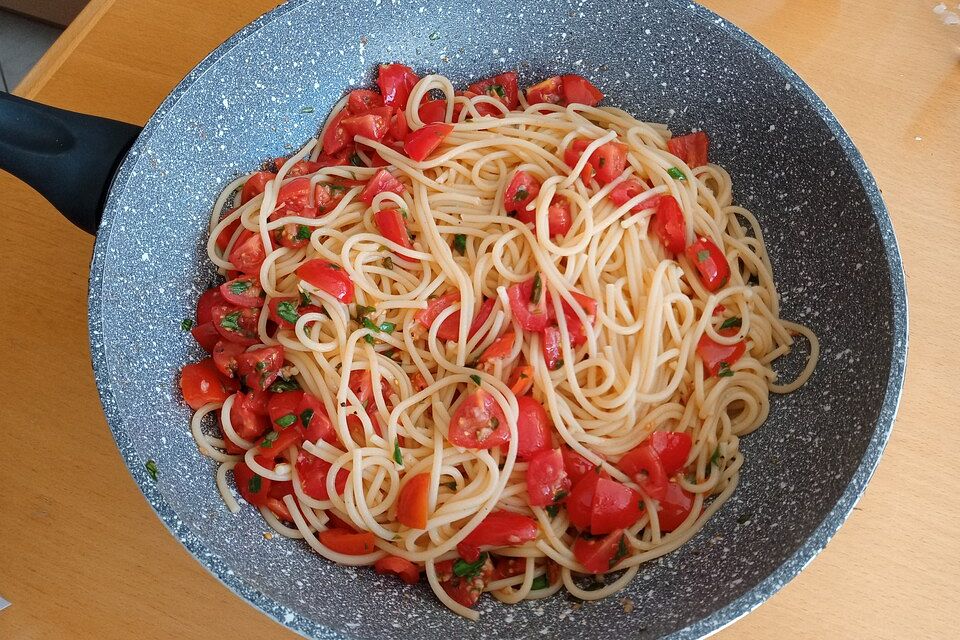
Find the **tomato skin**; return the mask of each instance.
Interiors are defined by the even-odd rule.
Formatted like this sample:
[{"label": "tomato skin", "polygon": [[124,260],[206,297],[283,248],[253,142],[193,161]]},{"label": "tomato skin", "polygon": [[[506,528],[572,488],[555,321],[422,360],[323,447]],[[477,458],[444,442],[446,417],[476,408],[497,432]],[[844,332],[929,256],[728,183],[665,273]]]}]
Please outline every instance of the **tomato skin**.
[{"label": "tomato skin", "polygon": [[277,194],[275,214],[282,216],[295,214],[310,217],[315,217],[316,213],[309,205],[310,187],[310,178],[300,177],[284,183],[280,188]]},{"label": "tomato skin", "polygon": [[[314,173],[323,167],[320,164],[320,163],[304,159],[296,162],[292,167],[290,167],[284,177],[290,178],[309,175]],[[287,158],[280,157],[275,159],[274,164],[279,172],[283,165],[287,162]]]},{"label": "tomato skin", "polygon": [[221,338],[220,334],[212,322],[195,325],[191,330],[191,334],[200,346],[208,353],[212,353],[216,344]]},{"label": "tomato skin", "polygon": [[453,129],[452,123],[437,123],[429,124],[418,130],[408,134],[403,144],[404,152],[412,159],[416,161],[422,161],[435,150]]},{"label": "tomato skin", "polygon": [[494,571],[493,563],[488,556],[478,573],[472,577],[462,577],[456,576],[453,570],[455,560],[449,560],[436,563],[435,570],[441,586],[449,597],[463,606],[471,608],[476,604],[486,585],[493,575]]},{"label": "tomato skin", "polygon": [[214,326],[221,336],[227,340],[246,346],[252,345],[259,341],[258,330],[258,321],[260,309],[252,308],[234,307],[225,305],[221,305],[213,308],[212,313]]},{"label": "tomato skin", "polygon": [[615,530],[628,528],[637,522],[641,516],[640,503],[640,495],[632,489],[612,479],[600,477],[597,482],[593,499],[590,526],[590,530],[593,535],[599,535],[609,533]]},{"label": "tomato skin", "polygon": [[565,198],[557,197],[551,204],[548,209],[548,232],[551,237],[559,236],[565,236],[573,226],[573,220],[569,202]]},{"label": "tomato skin", "polygon": [[305,440],[314,443],[323,440],[334,443],[337,439],[335,431],[322,401],[311,393],[305,391],[297,407],[297,415],[300,426],[303,430]]},{"label": "tomato skin", "polygon": [[547,449],[539,452],[530,459],[526,473],[526,483],[528,495],[528,501],[531,506],[545,506],[562,502],[570,490],[572,484],[564,467],[563,455],[560,449]]},{"label": "tomato skin", "polygon": [[494,547],[517,546],[536,539],[539,530],[537,522],[534,518],[505,510],[500,510],[492,512],[483,519],[478,526],[457,545],[457,550],[463,559],[469,562],[474,562],[480,557],[480,547],[490,546]]},{"label": "tomato skin", "polygon": [[431,477],[429,473],[422,473],[412,477],[404,484],[398,495],[397,520],[402,524],[413,529],[426,529],[428,520],[428,495]]},{"label": "tomato skin", "polygon": [[[582,322],[566,299],[561,298],[561,307],[565,319],[571,346],[575,348],[587,343],[587,335]],[[597,304],[596,300],[577,291],[571,289],[570,294],[584,311],[591,326],[595,326]],[[551,321],[555,320],[555,313],[552,294],[548,299],[547,310]],[[558,342],[557,351],[557,358],[560,354],[559,347],[559,334],[555,337]]]},{"label": "tomato skin", "polygon": [[227,302],[236,306],[247,307],[259,307],[262,303],[261,295],[263,290],[260,286],[259,281],[253,276],[242,276],[224,283],[219,287],[222,295]]},{"label": "tomato skin", "polygon": [[657,236],[665,249],[674,254],[682,253],[686,245],[686,226],[682,210],[676,199],[671,196],[663,196],[658,203],[657,210],[651,222],[651,228]]},{"label": "tomato skin", "polygon": [[536,218],[535,212],[527,209],[528,205],[535,200],[541,189],[541,183],[534,177],[526,171],[518,171],[514,175],[503,196],[504,208],[507,213],[514,213],[521,222],[526,223],[535,222]]},{"label": "tomato skin", "polygon": [[323,138],[323,152],[328,156],[334,156],[340,151],[346,148],[350,142],[351,138],[343,126],[343,120],[349,117],[350,115],[347,109],[341,109],[341,111],[334,115],[325,132]]},{"label": "tomato skin", "polygon": [[419,78],[410,67],[397,63],[392,64],[381,64],[379,68],[377,83],[380,89],[384,105],[395,107],[401,110],[406,108],[410,92],[419,80]]},{"label": "tomato skin", "polygon": [[[330,463],[300,449],[295,465],[301,487],[306,495],[317,500],[329,500],[329,495],[326,486],[326,480],[332,467]],[[335,477],[334,486],[339,495],[343,495],[349,474],[346,470],[341,468]]]},{"label": "tomato skin", "polygon": [[477,365],[491,364],[496,361],[502,360],[510,354],[515,346],[516,336],[513,332],[509,332],[498,338],[488,347],[482,353],[477,360]]},{"label": "tomato skin", "polygon": [[429,301],[427,307],[416,312],[414,317],[416,321],[428,330],[442,311],[453,304],[459,302],[460,298],[459,292],[455,290],[441,296],[433,299]]},{"label": "tomato skin", "polygon": [[560,368],[563,364],[561,340],[561,335],[559,329],[555,326],[547,326],[543,331],[541,337],[541,346],[546,366],[550,371],[554,371]]},{"label": "tomato skin", "polygon": [[560,104],[563,99],[563,84],[560,76],[553,76],[542,81],[526,89],[527,102],[532,105],[541,103]]},{"label": "tomato skin", "polygon": [[[617,206],[621,206],[631,199],[643,193],[649,189],[648,185],[640,179],[634,178],[628,178],[616,186],[608,195],[611,201]],[[658,195],[650,195],[631,207],[630,212],[639,212],[649,208],[656,208],[661,200],[662,196]]]},{"label": "tomato skin", "polygon": [[[719,374],[725,362],[728,368],[733,366],[744,354],[746,350],[746,343],[742,340],[732,345],[720,344],[711,339],[708,335],[704,334],[699,341],[696,348],[696,352],[703,362],[705,374],[708,378]],[[721,329],[718,333],[723,336],[732,336],[738,333],[738,328],[731,327],[727,329]]]},{"label": "tomato skin", "polygon": [[604,98],[604,94],[588,80],[578,75],[570,74],[561,76],[562,89],[563,93],[563,101],[565,105],[574,104],[583,104],[589,106],[595,106]]},{"label": "tomato skin", "polygon": [[243,353],[236,356],[237,366],[237,373],[242,376],[247,387],[264,391],[277,379],[284,362],[284,347],[277,345]]},{"label": "tomato skin", "polygon": [[[379,211],[374,214],[374,222],[383,237],[405,248],[409,249],[413,248],[405,222],[400,211],[396,209],[388,209]],[[398,254],[407,259],[411,259],[409,254],[398,250]]]},{"label": "tomato skin", "polygon": [[418,115],[424,124],[428,124],[445,121],[447,103],[445,99],[423,101],[418,108]]},{"label": "tomato skin", "polygon": [[263,171],[253,173],[244,184],[241,193],[240,204],[244,204],[263,192],[267,183],[276,177],[275,173]]},{"label": "tomato skin", "polygon": [[533,386],[533,367],[529,365],[522,365],[515,368],[511,374],[508,384],[512,392],[516,395],[522,395],[529,392]]},{"label": "tomato skin", "polygon": [[718,246],[710,238],[700,237],[687,247],[685,253],[689,260],[694,264],[698,271],[704,287],[710,292],[714,292],[726,285],[730,275],[730,268],[725,256]]},{"label": "tomato skin", "polygon": [[693,444],[690,434],[683,432],[673,432],[657,431],[651,435],[649,441],[652,448],[658,455],[663,466],[665,473],[670,477],[682,469],[685,465]]},{"label": "tomato skin", "polygon": [[609,533],[603,538],[588,538],[580,535],[574,543],[573,552],[576,559],[588,571],[595,574],[605,573],[611,570],[622,558],[629,554],[629,545],[622,529],[618,529]]},{"label": "tomato skin", "polygon": [[597,485],[601,475],[596,472],[588,472],[575,482],[566,503],[569,522],[582,531],[590,531],[593,508],[593,503]]},{"label": "tomato skin", "polygon": [[656,500],[661,500],[667,491],[668,475],[659,456],[648,440],[625,454],[617,464],[618,468],[632,479],[636,481],[647,495]]},{"label": "tomato skin", "polygon": [[236,343],[221,339],[215,344],[212,354],[213,361],[217,369],[220,373],[228,378],[233,378],[237,371],[238,366],[237,357],[245,351],[244,346]]},{"label": "tomato skin", "polygon": [[481,387],[462,400],[452,414],[448,429],[448,440],[456,446],[473,449],[489,449],[503,444],[509,440],[510,436],[509,426],[501,408],[491,394]]},{"label": "tomato skin", "polygon": [[235,382],[223,378],[219,373],[212,359],[207,358],[197,363],[185,365],[181,371],[180,386],[185,400],[191,408],[197,409],[210,402],[223,402],[238,389]]},{"label": "tomato skin", "polygon": [[[585,138],[577,138],[570,143],[564,152],[564,161],[568,166],[572,168],[576,166],[585,150],[593,141]],[[589,185],[593,178],[594,168],[592,164],[588,160],[581,171],[580,178],[585,185]]]},{"label": "tomato skin", "polygon": [[[473,93],[487,95],[496,98],[506,105],[510,110],[515,109],[519,106],[517,73],[513,72],[506,72],[477,82],[468,86],[468,91]],[[501,87],[503,95],[495,89],[497,86]]]},{"label": "tomato skin", "polygon": [[708,158],[709,138],[706,133],[701,131],[672,138],[667,143],[669,152],[680,159],[692,169],[708,164]]},{"label": "tomato skin", "polygon": [[594,168],[597,181],[602,185],[607,184],[621,175],[626,167],[627,159],[626,157],[628,146],[613,140],[602,145],[592,153],[589,162]]},{"label": "tomato skin", "polygon": [[[257,441],[270,427],[270,421],[266,414],[266,407],[260,407],[263,398],[257,396],[255,391],[246,393],[238,393],[235,397],[230,413],[230,421],[234,430],[240,438],[250,441]],[[225,443],[230,443],[230,439],[225,437]],[[260,394],[264,399],[269,394]]]},{"label": "tomato skin", "polygon": [[321,259],[312,259],[302,264],[296,269],[296,273],[299,278],[324,291],[343,303],[348,305],[354,301],[354,285],[345,271],[337,264]]},{"label": "tomato skin", "polygon": [[343,119],[341,123],[348,136],[353,137],[360,136],[376,140],[382,140],[387,133],[390,125],[390,120],[382,115],[368,112],[361,115],[353,115]]},{"label": "tomato skin", "polygon": [[213,320],[212,311],[213,307],[226,304],[226,301],[221,292],[219,287],[215,286],[202,293],[197,302],[196,319],[198,325],[208,323]]},{"label": "tomato skin", "polygon": [[363,555],[372,553],[376,550],[374,533],[368,532],[352,532],[340,529],[328,529],[318,533],[319,542],[333,551],[347,555]]},{"label": "tomato skin", "polygon": [[499,580],[524,574],[526,569],[526,558],[500,556],[494,562],[494,569],[493,580]]},{"label": "tomato skin", "polygon": [[268,498],[272,480],[262,477],[254,473],[245,463],[241,461],[233,469],[234,478],[237,488],[244,500],[254,506],[265,506]]},{"label": "tomato skin", "polygon": [[376,561],[374,565],[375,571],[380,574],[392,574],[397,576],[405,583],[411,585],[419,582],[420,574],[419,568],[413,563],[406,559],[394,556],[387,556]]},{"label": "tomato skin", "polygon": [[535,332],[543,331],[548,324],[547,301],[547,293],[544,286],[538,301],[533,303],[531,296],[534,290],[534,283],[538,276],[523,282],[512,285],[508,288],[508,296],[512,314],[524,330]]},{"label": "tomato skin", "polygon": [[663,499],[659,501],[657,510],[659,526],[662,532],[670,532],[681,526],[693,509],[694,495],[681,487],[676,483],[670,482]]},{"label": "tomato skin", "polygon": [[383,98],[379,92],[365,89],[357,89],[351,91],[348,96],[347,108],[352,115],[359,115],[367,112],[372,109],[384,106]]},{"label": "tomato skin", "polygon": [[580,479],[588,473],[595,470],[596,465],[568,446],[562,445],[561,450],[566,472],[574,484],[578,483]]},{"label": "tomato skin", "polygon": [[405,192],[405,187],[391,174],[383,169],[379,169],[368,182],[363,190],[359,195],[359,199],[366,204],[370,205],[376,195],[386,192],[397,194],[401,194]]},{"label": "tomato skin", "polygon": [[537,454],[550,448],[552,421],[543,406],[531,396],[525,395],[517,398],[519,413],[517,422],[518,440],[517,458],[522,461],[527,461]]},{"label": "tomato skin", "polygon": [[397,109],[392,119],[390,129],[390,137],[397,142],[403,142],[406,138],[409,132],[409,128],[404,111],[401,109]]},{"label": "tomato skin", "polygon": [[260,235],[244,229],[240,234],[229,255],[228,259],[239,271],[252,276],[258,276],[260,267],[266,258],[265,249]]},{"label": "tomato skin", "polygon": [[[438,338],[443,340],[454,341],[459,340],[459,334],[460,312],[456,311],[445,319],[438,329],[437,334]],[[478,309],[473,321],[470,326],[468,333],[468,339],[471,339],[484,324],[492,311],[495,304],[495,300],[491,298],[483,301]]]},{"label": "tomato skin", "polygon": [[303,432],[297,425],[286,428],[275,427],[264,435],[255,445],[261,450],[255,459],[262,464],[268,463],[278,457],[282,456],[290,446],[295,446],[299,447],[303,441]]}]

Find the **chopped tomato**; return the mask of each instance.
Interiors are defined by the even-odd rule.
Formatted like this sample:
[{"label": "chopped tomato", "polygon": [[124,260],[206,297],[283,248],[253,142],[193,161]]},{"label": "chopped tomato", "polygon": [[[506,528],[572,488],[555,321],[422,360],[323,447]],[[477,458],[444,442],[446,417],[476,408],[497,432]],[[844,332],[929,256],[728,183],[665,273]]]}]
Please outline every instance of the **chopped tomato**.
[{"label": "chopped tomato", "polygon": [[274,231],[274,236],[281,246],[294,249],[298,249],[307,246],[312,232],[311,226],[293,223],[288,223]]},{"label": "chopped tomato", "polygon": [[[307,496],[319,500],[329,500],[326,482],[332,465],[324,460],[300,449],[295,465],[299,481],[304,492]],[[341,468],[335,477],[334,486],[339,495],[343,494],[349,474],[346,470]]]},{"label": "chopped tomato", "polygon": [[541,103],[560,104],[563,99],[563,84],[560,76],[554,76],[532,86],[526,89],[527,102],[531,105]]},{"label": "chopped tomato", "polygon": [[185,400],[191,408],[197,409],[210,402],[223,402],[238,389],[235,383],[220,376],[218,371],[211,358],[207,358],[197,363],[185,365],[181,371],[180,386]]},{"label": "chopped tomato", "polygon": [[574,543],[573,552],[576,559],[588,571],[595,574],[607,573],[629,554],[630,548],[622,528],[611,532],[602,538],[589,537],[581,534]]},{"label": "chopped tomato", "polygon": [[[317,162],[306,160],[300,160],[293,165],[287,172],[285,175],[289,178],[309,175],[314,173],[323,167]],[[281,168],[285,161],[283,158],[279,158],[274,161],[278,170]]]},{"label": "chopped tomato", "polygon": [[228,260],[241,272],[255,276],[259,274],[260,267],[265,259],[266,253],[260,235],[244,229],[240,234],[230,253]]},{"label": "chopped tomato", "polygon": [[249,503],[254,506],[265,506],[268,498],[271,486],[271,480],[254,473],[244,462],[238,462],[233,470],[234,479],[238,490],[243,498]]},{"label": "chopped tomato", "polygon": [[339,152],[345,149],[351,141],[351,137],[343,126],[343,120],[351,116],[347,109],[343,109],[332,117],[323,135],[323,152],[328,156],[334,156]]},{"label": "chopped tomato", "polygon": [[221,338],[214,347],[212,354],[213,361],[218,371],[223,375],[229,378],[233,378],[238,370],[237,356],[245,351],[245,346]]},{"label": "chopped tomato", "polygon": [[514,557],[498,556],[494,562],[494,580],[499,580],[524,574],[526,569],[526,559],[521,557]]},{"label": "chopped tomato", "polygon": [[310,217],[315,217],[316,213],[315,207],[311,207],[309,203],[311,179],[303,177],[299,177],[283,184],[277,194],[276,208],[283,210],[276,213],[283,216],[294,214]]},{"label": "chopped tomato", "polygon": [[604,186],[621,175],[627,165],[627,146],[614,140],[602,145],[594,151],[590,158],[589,162],[595,169],[597,181]]},{"label": "chopped tomato", "polygon": [[[561,306],[566,323],[571,345],[575,348],[587,343],[587,335],[582,322],[566,299],[561,298]],[[577,291],[572,290],[569,292],[583,310],[591,326],[595,326],[597,304],[596,300]],[[549,295],[547,309],[552,322],[555,318],[555,313],[553,303],[553,297]]]},{"label": "chopped tomato", "polygon": [[647,495],[656,500],[662,499],[667,489],[668,477],[660,457],[648,440],[625,454],[617,464],[619,469],[638,484]]},{"label": "chopped tomato", "polygon": [[418,392],[422,391],[428,387],[426,380],[422,374],[419,371],[411,377],[411,383],[415,391]]},{"label": "chopped tomato", "polygon": [[337,264],[321,259],[312,259],[302,264],[295,270],[298,277],[332,296],[344,304],[351,304],[354,299],[354,285],[347,273]]},{"label": "chopped tomato", "polygon": [[[377,413],[377,407],[373,382],[373,376],[369,370],[355,370],[350,373],[348,384],[351,391],[356,395],[361,406],[366,408],[366,412],[371,422],[372,427],[375,433],[382,435],[381,429]],[[360,443],[364,442],[363,431],[363,426],[358,416],[350,414],[347,419],[347,423],[354,441]],[[380,377],[381,395],[385,400],[389,398],[392,390],[386,378]]]},{"label": "chopped tomato", "polygon": [[224,283],[220,286],[220,290],[226,301],[234,305],[244,307],[259,307],[262,303],[261,295],[263,291],[256,276],[245,275],[234,279]]},{"label": "chopped tomato", "polygon": [[298,411],[304,392],[300,390],[292,390],[273,394],[270,398],[267,407],[271,425],[277,429],[288,429],[299,425],[299,418]]},{"label": "chopped tomato", "polygon": [[600,478],[600,472],[591,471],[584,474],[578,481],[574,481],[572,489],[566,503],[567,511],[570,523],[582,531],[589,531],[591,523],[593,508],[593,503],[597,485]]},{"label": "chopped tomato", "polygon": [[213,321],[212,311],[213,307],[225,304],[225,299],[219,288],[215,286],[205,291],[198,299],[196,312],[197,320],[197,324],[203,324]]},{"label": "chopped tomato", "polygon": [[374,568],[377,573],[382,574],[392,574],[397,576],[406,584],[415,584],[419,582],[420,572],[419,568],[413,563],[406,559],[394,556],[386,556],[374,562]]},{"label": "chopped tomato", "polygon": [[404,185],[397,180],[394,176],[384,169],[379,169],[367,183],[365,187],[359,196],[359,199],[366,204],[370,205],[376,195],[386,192],[397,194],[402,194],[405,190]]},{"label": "chopped tomato", "polygon": [[278,377],[284,362],[284,349],[282,345],[277,345],[243,353],[236,356],[238,374],[243,377],[244,382],[248,388],[266,390]]},{"label": "chopped tomato", "polygon": [[559,235],[564,236],[572,228],[573,222],[569,201],[565,198],[559,197],[555,197],[548,209],[548,232],[551,237]]},{"label": "chopped tomato", "polygon": [[[576,166],[585,150],[593,141],[585,138],[577,138],[570,143],[564,152],[564,161],[568,166],[572,168]],[[580,178],[585,185],[589,185],[593,178],[594,167],[588,160],[585,164],[580,174]]]},{"label": "chopped tomato", "polygon": [[561,77],[564,104],[583,104],[589,106],[595,106],[604,98],[604,94],[588,80],[578,75],[569,74]]},{"label": "chopped tomato", "polygon": [[429,329],[442,311],[453,304],[459,302],[460,298],[459,292],[455,290],[444,295],[430,300],[426,308],[417,311],[413,318],[424,327]]},{"label": "chopped tomato", "polygon": [[[445,340],[459,340],[459,334],[460,312],[456,311],[445,319],[438,329],[437,334],[438,338]],[[470,326],[468,333],[468,339],[471,339],[480,329],[486,321],[492,311],[495,304],[495,300],[491,298],[484,299],[477,311],[473,321]]]},{"label": "chopped tomato", "polygon": [[657,236],[666,250],[675,254],[681,253],[686,245],[686,226],[682,210],[676,199],[671,196],[663,196],[659,201],[656,213],[651,221],[651,228]]},{"label": "chopped tomato", "polygon": [[[266,413],[266,407],[262,406],[263,400],[268,399],[268,395],[261,393],[258,397],[257,392],[237,393],[231,408],[230,415],[231,425],[238,436],[249,441],[255,441],[270,428],[270,423]],[[229,438],[225,438],[225,442],[229,442]]]},{"label": "chopped tomato", "polygon": [[516,109],[519,105],[517,75],[515,72],[506,72],[477,82],[468,86],[468,91],[478,94],[487,95],[498,99],[502,102],[510,109]]},{"label": "chopped tomato", "polygon": [[517,171],[504,193],[504,208],[507,213],[516,213],[518,220],[524,223],[535,222],[536,217],[534,211],[528,211],[527,206],[535,200],[541,188],[541,183],[526,171]]},{"label": "chopped tomato", "polygon": [[263,192],[267,183],[276,177],[275,173],[263,171],[259,171],[251,175],[245,183],[241,192],[240,204],[244,204]]},{"label": "chopped tomato", "polygon": [[413,529],[426,529],[428,520],[428,494],[430,486],[430,473],[422,473],[412,477],[401,487],[397,501],[397,520],[402,524]]},{"label": "chopped tomato", "polygon": [[541,346],[546,366],[550,371],[554,371],[558,369],[563,365],[561,339],[560,330],[555,326],[550,325],[544,328],[541,335]]},{"label": "chopped tomato", "polygon": [[504,510],[492,512],[483,519],[478,526],[457,545],[457,551],[467,562],[474,562],[480,557],[480,547],[494,547],[517,546],[536,539],[539,530],[537,521],[532,517]]},{"label": "chopped tomato", "polygon": [[407,123],[405,114],[403,109],[397,109],[391,121],[390,132],[390,137],[394,140],[400,142],[404,141],[409,132],[409,127]]},{"label": "chopped tomato", "polygon": [[651,435],[649,441],[653,449],[659,457],[666,474],[671,476],[679,471],[685,466],[687,458],[692,448],[692,438],[687,432],[673,432],[657,431]]},{"label": "chopped tomato", "polygon": [[287,449],[292,446],[299,446],[303,441],[303,432],[299,427],[296,426],[287,428],[275,427],[264,435],[255,445],[260,449],[260,453],[256,456],[256,460],[262,464],[284,455]]},{"label": "chopped tomato", "polygon": [[379,92],[366,89],[357,89],[349,92],[347,107],[350,113],[354,115],[362,114],[375,108],[384,106],[383,98]]},{"label": "chopped tomato", "polygon": [[[405,222],[401,212],[396,209],[387,209],[378,211],[374,215],[374,221],[378,229],[383,237],[400,246],[409,249],[413,248],[409,233]],[[409,254],[402,251],[398,251],[398,255],[407,259],[411,259]]]},{"label": "chopped tomato", "polygon": [[501,445],[509,440],[510,430],[506,419],[501,408],[491,394],[481,387],[463,399],[454,411],[448,427],[448,440],[456,446],[473,449],[488,449]]},{"label": "chopped tomato", "polygon": [[394,64],[380,64],[377,81],[384,105],[395,107],[400,110],[405,109],[411,91],[420,79],[410,67],[396,63]]},{"label": "chopped tomato", "polygon": [[[608,195],[611,201],[618,207],[637,196],[649,190],[648,185],[640,179],[634,178],[628,178],[616,186]],[[630,212],[639,212],[645,209],[657,207],[662,196],[658,195],[652,195],[643,199],[631,207]]]},{"label": "chopped tomato", "polygon": [[268,311],[270,319],[281,327],[293,329],[300,316],[300,297],[284,297],[272,298],[268,304]]},{"label": "chopped tomato", "polygon": [[[716,375],[732,375],[730,369],[744,354],[746,350],[745,342],[741,340],[733,345],[719,344],[704,334],[699,341],[696,348],[697,353],[703,362],[706,376],[710,377]],[[719,334],[726,337],[736,335],[739,330],[734,327],[719,330]]]},{"label": "chopped tomato", "polygon": [[429,124],[418,130],[408,134],[404,142],[404,151],[410,158],[416,161],[422,161],[433,152],[453,129],[453,124],[439,123]]},{"label": "chopped tomato", "polygon": [[527,461],[537,454],[551,447],[551,434],[552,421],[543,406],[531,396],[525,395],[517,398],[519,413],[517,421],[518,444],[517,459]]},{"label": "chopped tomato", "polygon": [[216,344],[221,338],[220,334],[217,330],[212,321],[196,325],[191,329],[191,333],[199,345],[209,353],[211,354]]},{"label": "chopped tomato", "polygon": [[725,256],[718,246],[710,238],[700,237],[686,248],[686,255],[696,267],[704,286],[708,291],[713,292],[725,286],[729,279],[730,273],[730,268]]},{"label": "chopped tomato", "polygon": [[664,498],[658,501],[657,515],[661,532],[670,532],[682,525],[693,509],[694,495],[682,488],[678,483],[670,482]]},{"label": "chopped tomato", "polygon": [[337,439],[335,431],[322,401],[311,393],[304,392],[297,409],[297,415],[300,425],[303,430],[305,440],[315,443],[322,440],[333,442]]},{"label": "chopped tomato", "polygon": [[438,122],[444,122],[446,113],[447,101],[445,100],[429,100],[421,103],[418,109],[418,115],[425,125]]},{"label": "chopped tomato", "polygon": [[382,140],[387,133],[390,123],[389,117],[385,117],[381,114],[377,114],[368,112],[361,115],[355,115],[342,119],[341,125],[349,137],[361,136],[375,140]]},{"label": "chopped tomato", "polygon": [[[477,365],[492,365],[494,362],[499,361],[508,356],[513,350],[516,340],[516,335],[512,332],[503,335],[498,338],[488,347],[484,350],[477,360]],[[478,367],[485,370],[485,366]]]},{"label": "chopped tomato", "polygon": [[560,449],[547,449],[539,452],[530,459],[526,473],[526,482],[529,504],[533,506],[544,506],[560,503],[566,498],[572,485],[571,481],[565,470],[563,456]]},{"label": "chopped tomato", "polygon": [[628,528],[638,521],[641,515],[640,505],[640,495],[632,489],[617,481],[601,476],[596,484],[591,513],[590,530],[592,534],[597,535],[608,533],[618,529]]},{"label": "chopped tomato", "polygon": [[533,367],[529,365],[522,365],[515,368],[511,374],[508,384],[512,392],[516,395],[522,395],[529,392],[533,386]]},{"label": "chopped tomato", "polygon": [[545,330],[548,322],[547,299],[539,272],[532,278],[526,281],[512,285],[508,289],[508,298],[513,316],[524,330],[536,332]]},{"label": "chopped tomato", "polygon": [[708,155],[709,139],[706,133],[701,131],[672,138],[667,143],[669,152],[681,160],[692,169],[704,165],[708,164]]},{"label": "chopped tomato", "polygon": [[587,473],[595,470],[596,465],[586,458],[568,446],[564,445],[561,447],[564,463],[564,467],[572,482],[575,484]]},{"label": "chopped tomato", "polygon": [[317,533],[320,543],[335,552],[347,555],[363,555],[372,553],[376,550],[374,533],[368,532],[352,532],[340,529],[328,529]]},{"label": "chopped tomato", "polygon": [[244,308],[221,305],[213,308],[212,312],[214,325],[216,329],[226,340],[249,346],[259,341],[258,324],[260,309],[254,308]]},{"label": "chopped tomato", "polygon": [[435,570],[441,586],[449,597],[459,604],[469,608],[474,606],[483,592],[487,583],[493,575],[494,568],[488,554],[477,568],[461,575],[454,572],[455,560],[449,560],[436,563]]}]

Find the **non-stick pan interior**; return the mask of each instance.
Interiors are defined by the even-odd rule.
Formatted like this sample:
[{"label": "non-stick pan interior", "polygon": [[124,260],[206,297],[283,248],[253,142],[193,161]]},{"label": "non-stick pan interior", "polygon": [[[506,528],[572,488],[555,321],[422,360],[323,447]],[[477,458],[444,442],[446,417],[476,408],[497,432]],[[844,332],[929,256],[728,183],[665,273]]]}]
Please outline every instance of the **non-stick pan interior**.
[{"label": "non-stick pan interior", "polygon": [[[803,567],[839,526],[871,475],[890,427],[901,383],[906,319],[902,274],[890,224],[872,179],[849,140],[828,111],[799,79],[760,45],[704,9],[681,2],[617,3],[588,0],[571,3],[482,1],[304,2],[283,6],[235,36],[186,77],[150,122],[117,177],[96,245],[90,292],[90,325],[96,375],[108,420],[133,475],[162,519],[202,563],[239,594],[293,629],[319,637],[440,638],[460,637],[643,638],[664,635],[699,636],[751,610]],[[266,526],[251,508],[229,515],[213,483],[214,466],[199,454],[187,427],[190,415],[175,384],[182,364],[200,358],[200,349],[179,325],[214,278],[205,253],[209,209],[221,188],[239,174],[298,147],[318,129],[331,105],[349,88],[370,85],[376,63],[403,60],[421,73],[440,71],[458,84],[502,70],[519,69],[522,84],[567,71],[588,76],[608,95],[607,102],[681,132],[700,127],[712,136],[712,158],[733,174],[735,200],[757,213],[770,249],[785,318],[808,324],[823,341],[822,359],[810,383],[791,395],[774,398],[769,422],[742,443],[746,462],[737,494],[688,546],[644,567],[629,589],[605,601],[580,604],[564,597],[506,607],[484,598],[480,623],[471,623],[443,609],[425,587],[403,587],[368,570],[333,566],[296,540],[263,538]],[[778,367],[787,378],[798,370],[799,357]],[[160,468],[156,483],[143,469],[148,458]]]}]

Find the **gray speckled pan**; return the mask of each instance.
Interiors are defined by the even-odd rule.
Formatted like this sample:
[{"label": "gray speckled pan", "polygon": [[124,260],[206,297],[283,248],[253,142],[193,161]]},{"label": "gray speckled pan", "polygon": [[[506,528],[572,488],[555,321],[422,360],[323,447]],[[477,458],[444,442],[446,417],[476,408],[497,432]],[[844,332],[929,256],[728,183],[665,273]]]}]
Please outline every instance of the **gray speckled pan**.
[{"label": "gray speckled pan", "polygon": [[[90,283],[90,335],[97,382],[109,424],[128,467],[160,518],[200,562],[235,592],[281,623],[306,636],[321,638],[601,638],[702,637],[749,612],[799,572],[836,532],[865,488],[887,439],[897,407],[905,363],[907,316],[903,274],[894,234],[876,185],[854,146],[827,108],[790,69],[750,37],[698,5],[681,2],[543,2],[522,0],[317,2],[285,4],[244,29],[212,53],[174,89],[142,132],[117,174],[98,233]],[[213,485],[214,465],[199,454],[188,430],[189,412],[175,385],[182,364],[200,357],[200,350],[179,326],[214,276],[204,251],[208,211],[219,190],[234,177],[300,145],[317,130],[328,110],[347,88],[371,84],[375,63],[398,60],[450,76],[455,85],[502,70],[519,68],[522,84],[565,71],[587,75],[606,93],[608,102],[647,120],[666,122],[676,132],[702,127],[712,135],[712,157],[734,175],[735,200],[756,212],[766,234],[786,317],[809,324],[823,340],[822,361],[809,384],[787,397],[775,397],[768,424],[742,442],[746,460],[738,493],[686,547],[644,567],[629,589],[614,598],[578,606],[564,596],[510,607],[483,599],[481,622],[473,624],[443,609],[425,586],[403,587],[368,570],[333,566],[293,539],[264,540],[265,525],[251,508],[230,516]],[[160,478],[154,483],[143,467],[146,460],[156,459]],[[636,605],[625,614],[622,597]],[[781,366],[788,376],[796,363]]]}]

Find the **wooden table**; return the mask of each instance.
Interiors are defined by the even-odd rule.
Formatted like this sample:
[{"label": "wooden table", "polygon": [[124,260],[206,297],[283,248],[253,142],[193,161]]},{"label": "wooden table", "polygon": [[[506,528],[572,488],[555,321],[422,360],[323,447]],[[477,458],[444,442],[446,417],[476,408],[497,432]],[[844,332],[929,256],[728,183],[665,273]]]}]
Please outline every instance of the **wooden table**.
[{"label": "wooden table", "polygon": [[[910,299],[910,359],[904,398],[890,445],[868,491],[847,524],[811,566],[766,604],[718,636],[725,638],[884,638],[957,637],[960,581],[960,484],[959,297],[950,293],[960,279],[960,27],[947,27],[931,10],[935,0],[787,1],[709,0],[706,4],[757,37],[802,75],[832,108],[863,153],[885,194],[904,254]],[[291,638],[295,637],[222,587],[171,537],[149,508],[122,463],[102,416],[90,368],[85,318],[87,284],[92,238],[73,228],[32,190],[5,174],[0,176],[4,223],[0,231],[0,278],[5,294],[1,307],[0,468],[0,594],[14,604],[0,613],[0,638]],[[244,24],[272,6],[271,0],[224,3],[220,0],[94,0],[17,90],[44,103],[143,124],[173,85],[210,50]]]}]

